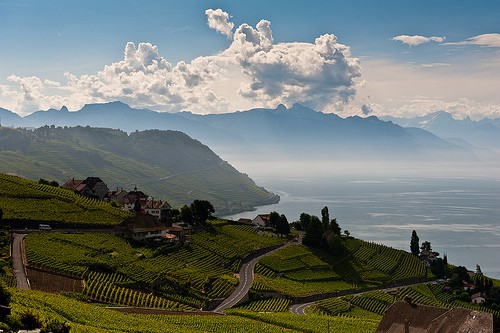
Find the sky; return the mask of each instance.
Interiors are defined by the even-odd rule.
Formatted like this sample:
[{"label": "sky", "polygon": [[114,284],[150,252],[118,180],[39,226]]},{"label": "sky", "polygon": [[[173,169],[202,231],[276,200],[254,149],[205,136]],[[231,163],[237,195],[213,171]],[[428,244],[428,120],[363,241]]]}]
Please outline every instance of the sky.
[{"label": "sky", "polygon": [[296,102],[324,112],[348,116],[390,115],[400,117],[410,117],[440,111],[450,112],[457,118],[500,117],[500,1],[443,0],[325,1],[254,0],[250,1],[171,0],[115,1],[0,0],[0,106],[22,115],[65,105],[73,112],[85,104],[121,101],[134,107],[166,112],[189,111],[202,114],[231,112],[259,107],[275,108],[281,103],[291,108]]}]

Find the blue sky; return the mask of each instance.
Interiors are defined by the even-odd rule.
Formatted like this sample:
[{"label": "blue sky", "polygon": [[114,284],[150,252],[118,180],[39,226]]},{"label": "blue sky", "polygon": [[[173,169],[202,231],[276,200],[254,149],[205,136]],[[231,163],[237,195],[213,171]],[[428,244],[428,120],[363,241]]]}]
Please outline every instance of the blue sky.
[{"label": "blue sky", "polygon": [[40,109],[59,108],[65,104],[73,111],[88,103],[120,100],[136,107],[146,107],[160,111],[188,110],[200,113],[227,112],[255,107],[274,107],[280,103],[290,106],[297,102],[325,112],[334,112],[342,115],[367,114],[418,115],[440,110],[449,111],[459,118],[469,115],[474,118],[500,116],[500,98],[495,85],[500,79],[500,1],[204,1],[198,0],[176,1],[28,1],[0,0],[0,106],[21,114],[27,114]]}]

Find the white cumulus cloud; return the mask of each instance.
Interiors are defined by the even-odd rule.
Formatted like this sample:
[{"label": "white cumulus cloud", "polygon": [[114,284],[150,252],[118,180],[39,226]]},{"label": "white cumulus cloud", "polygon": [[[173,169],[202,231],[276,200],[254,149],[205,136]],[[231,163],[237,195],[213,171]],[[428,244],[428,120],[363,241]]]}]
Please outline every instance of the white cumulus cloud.
[{"label": "white cumulus cloud", "polygon": [[418,35],[408,36],[410,35],[400,35],[392,38],[392,40],[397,41],[399,41],[407,45],[412,46],[416,46],[425,43],[432,42],[443,43],[446,37],[435,37],[437,36],[430,37],[426,37]]},{"label": "white cumulus cloud", "polygon": [[[21,113],[65,105],[74,110],[88,103],[97,103],[113,101],[121,101],[135,107],[142,107],[162,111],[181,111],[186,110],[198,113],[218,113],[253,107],[275,107],[281,103],[290,106],[294,103],[302,103],[317,109],[326,111],[341,107],[355,95],[357,87],[356,79],[360,76],[360,61],[351,55],[348,46],[339,43],[335,34],[320,35],[313,43],[275,43],[269,21],[262,20],[254,27],[243,23],[235,31],[229,46],[218,54],[198,57],[189,62],[181,61],[174,65],[162,56],[157,46],[150,43],[126,43],[124,50],[123,59],[109,64],[96,73],[77,76],[69,72],[65,74],[66,82],[56,82],[33,77],[19,77],[14,75],[9,78],[13,85],[1,89],[3,101],[14,110]],[[231,34],[233,25],[228,21],[229,15],[219,10],[207,10],[209,26],[226,35]]]},{"label": "white cumulus cloud", "polygon": [[225,12],[220,9],[212,10],[214,9],[206,9],[205,13],[208,19],[208,25],[209,27],[226,36],[231,36],[232,30],[235,24],[229,21],[229,13]]}]

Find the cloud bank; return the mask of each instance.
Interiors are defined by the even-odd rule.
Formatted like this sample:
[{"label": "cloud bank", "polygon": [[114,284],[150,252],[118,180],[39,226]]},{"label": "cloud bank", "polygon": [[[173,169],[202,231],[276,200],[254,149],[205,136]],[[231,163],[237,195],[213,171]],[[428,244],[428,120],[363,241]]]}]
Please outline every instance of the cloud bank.
[{"label": "cloud bank", "polygon": [[261,20],[254,28],[244,22],[232,32],[234,25],[229,19],[229,14],[219,9],[208,9],[206,13],[209,27],[229,38],[230,42],[227,48],[218,54],[198,57],[190,62],[181,61],[174,65],[162,56],[157,46],[150,43],[126,43],[122,60],[107,65],[97,73],[78,76],[71,73],[65,73],[66,82],[53,82],[34,77],[21,77],[14,75],[8,78],[14,85],[0,87],[0,93],[3,101],[10,101],[9,105],[15,112],[26,113],[39,109],[58,108],[65,104],[71,109],[77,109],[88,103],[122,101],[134,107],[145,107],[160,111],[181,111],[186,110],[198,113],[216,113],[233,111],[246,107],[275,107],[281,103],[289,106],[295,103],[301,103],[317,109],[326,111],[341,107],[354,97],[357,86],[356,80],[361,74],[359,60],[351,56],[349,47],[339,43],[335,34],[320,35],[313,43],[275,43],[269,20]]},{"label": "cloud bank", "polygon": [[397,41],[399,41],[407,45],[412,46],[416,46],[425,43],[432,42],[443,43],[446,37],[435,37],[437,36],[430,37],[426,37],[418,35],[408,36],[410,35],[400,35],[392,38],[392,40]]}]

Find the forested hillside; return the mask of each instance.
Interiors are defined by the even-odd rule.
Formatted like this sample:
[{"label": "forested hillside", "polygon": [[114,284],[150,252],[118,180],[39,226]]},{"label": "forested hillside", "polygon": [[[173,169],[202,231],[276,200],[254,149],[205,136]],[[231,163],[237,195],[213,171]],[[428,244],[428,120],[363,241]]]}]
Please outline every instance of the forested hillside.
[{"label": "forested hillside", "polygon": [[150,130],[128,134],[120,130],[85,127],[66,128],[45,126],[32,131],[19,129],[0,128],[0,172],[14,174],[36,180],[40,178],[55,180],[60,183],[72,178],[79,179],[94,176],[100,177],[110,188],[121,187],[130,190],[135,187],[158,199],[167,200],[173,207],[189,203],[196,199],[208,200],[213,203],[218,213],[251,208],[256,205],[276,202],[279,198],[258,186],[246,175],[239,172],[206,146],[183,133],[175,131]]}]

